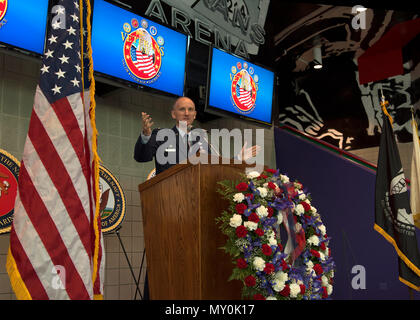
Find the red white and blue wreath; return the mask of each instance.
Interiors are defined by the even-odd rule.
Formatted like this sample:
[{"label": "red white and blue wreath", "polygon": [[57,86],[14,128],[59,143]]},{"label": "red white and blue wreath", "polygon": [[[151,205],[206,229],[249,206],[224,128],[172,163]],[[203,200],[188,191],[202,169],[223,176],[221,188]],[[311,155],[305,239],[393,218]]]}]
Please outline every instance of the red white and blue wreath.
[{"label": "red white and blue wreath", "polygon": [[311,205],[311,197],[298,181],[291,182],[286,175],[279,174],[279,170],[267,169],[261,174],[255,171],[243,176],[243,180],[234,182],[229,180],[218,182],[223,187],[217,191],[229,202],[229,208],[222,213],[216,220],[221,230],[228,238],[223,248],[233,259],[234,268],[229,280],[239,280],[243,282],[242,297],[247,298],[272,300],[289,299],[303,299],[308,300],[329,298],[333,290],[333,281],[335,265],[328,246],[330,239],[327,235],[326,229],[316,208]]}]

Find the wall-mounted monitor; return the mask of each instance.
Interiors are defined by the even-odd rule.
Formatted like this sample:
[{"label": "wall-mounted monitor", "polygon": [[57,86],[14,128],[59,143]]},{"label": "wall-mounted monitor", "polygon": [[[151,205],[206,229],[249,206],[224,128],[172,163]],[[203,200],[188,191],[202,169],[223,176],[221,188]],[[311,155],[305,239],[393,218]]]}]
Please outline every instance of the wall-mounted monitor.
[{"label": "wall-mounted monitor", "polygon": [[23,49],[32,53],[42,54],[44,49],[45,35],[47,22],[48,8],[48,0],[0,0],[0,43],[8,47]]},{"label": "wall-mounted monitor", "polygon": [[103,0],[94,0],[92,31],[92,45],[94,72],[151,88],[179,96],[183,95],[184,89],[185,71],[188,37],[184,34],[173,30]]},{"label": "wall-mounted monitor", "polygon": [[272,110],[274,86],[274,72],[245,60],[241,58],[213,47],[210,50],[209,67],[207,89],[207,97],[206,112],[236,116],[270,125],[272,121]]}]

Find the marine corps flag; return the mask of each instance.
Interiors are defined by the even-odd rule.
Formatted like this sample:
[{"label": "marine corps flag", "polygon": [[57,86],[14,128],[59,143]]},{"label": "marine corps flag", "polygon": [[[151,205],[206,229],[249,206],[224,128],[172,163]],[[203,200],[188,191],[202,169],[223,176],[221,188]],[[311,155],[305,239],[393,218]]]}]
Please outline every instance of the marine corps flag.
[{"label": "marine corps flag", "polygon": [[393,245],[398,255],[399,269],[399,280],[408,286],[418,291],[420,290],[420,257],[418,249],[413,216],[411,212],[409,195],[405,178],[403,171],[398,149],[390,122],[387,117],[383,113],[383,124],[379,152],[376,179],[375,202],[375,222],[374,229]]},{"label": "marine corps flag", "polygon": [[39,82],[36,88],[33,108],[20,169],[6,267],[12,287],[18,299],[70,299],[74,300],[101,299],[103,294],[104,251],[99,212],[99,159],[97,153],[93,70],[90,45],[90,0],[55,0],[51,5],[51,18],[49,22],[44,54],[42,59]]}]

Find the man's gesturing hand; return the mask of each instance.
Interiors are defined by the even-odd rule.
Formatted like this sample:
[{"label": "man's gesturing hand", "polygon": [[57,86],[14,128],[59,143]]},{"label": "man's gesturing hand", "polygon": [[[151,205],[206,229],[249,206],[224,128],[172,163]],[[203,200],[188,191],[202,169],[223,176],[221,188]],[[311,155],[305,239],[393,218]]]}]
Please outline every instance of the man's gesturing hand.
[{"label": "man's gesturing hand", "polygon": [[153,124],[152,119],[147,113],[142,112],[142,119],[143,129],[142,131],[144,135],[149,136],[150,136],[152,131],[151,129]]}]

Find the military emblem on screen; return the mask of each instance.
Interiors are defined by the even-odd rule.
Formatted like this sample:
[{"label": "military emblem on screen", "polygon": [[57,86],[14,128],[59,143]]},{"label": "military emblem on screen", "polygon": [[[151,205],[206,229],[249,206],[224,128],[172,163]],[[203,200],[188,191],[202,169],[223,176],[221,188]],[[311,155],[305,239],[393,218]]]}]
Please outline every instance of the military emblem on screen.
[{"label": "military emblem on screen", "polygon": [[237,61],[236,65],[232,66],[230,71],[231,87],[231,95],[233,104],[237,108],[240,113],[245,114],[251,113],[254,109],[257,96],[259,76],[255,73],[253,67],[248,68],[248,64],[246,62],[242,63]]},{"label": "military emblem on screen", "polygon": [[3,19],[7,11],[8,4],[8,0],[0,0],[0,27],[7,21]]},{"label": "military emblem on screen", "polygon": [[20,167],[19,161],[10,154],[5,151],[0,149],[0,234],[10,231],[13,218],[15,200],[17,193],[18,182],[18,178]]},{"label": "military emblem on screen", "polygon": [[158,34],[158,30],[155,26],[151,25],[144,19],[139,22],[134,18],[129,23],[127,22],[123,24],[122,38],[124,45],[123,49],[124,57],[123,62],[126,70],[131,78],[136,81],[143,84],[148,84],[152,83],[158,79],[160,75],[160,70],[164,53],[164,38]]}]

